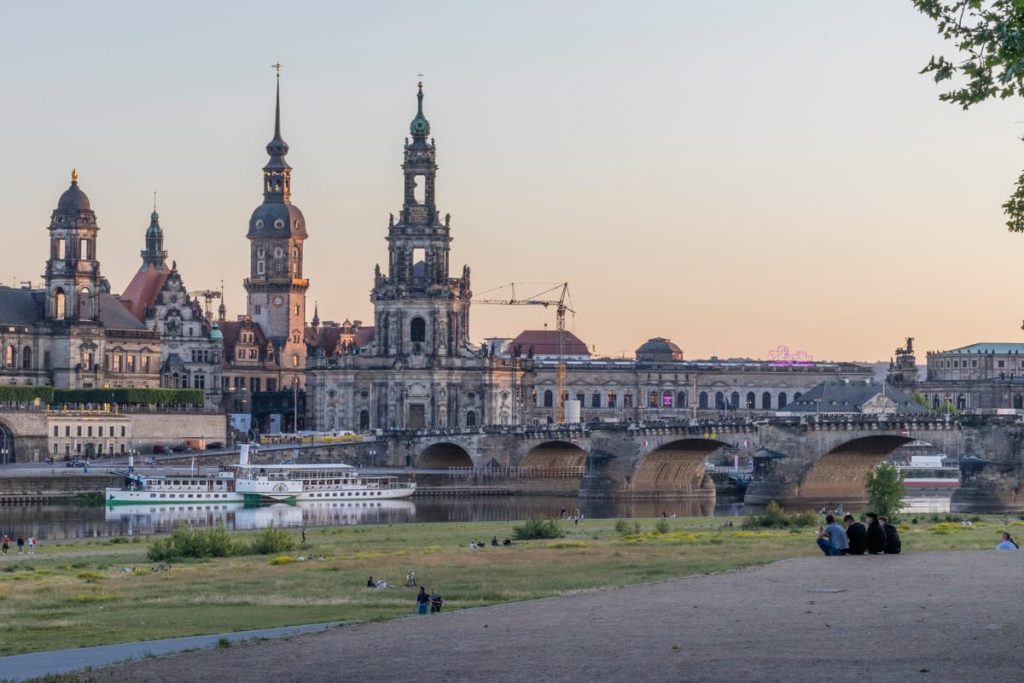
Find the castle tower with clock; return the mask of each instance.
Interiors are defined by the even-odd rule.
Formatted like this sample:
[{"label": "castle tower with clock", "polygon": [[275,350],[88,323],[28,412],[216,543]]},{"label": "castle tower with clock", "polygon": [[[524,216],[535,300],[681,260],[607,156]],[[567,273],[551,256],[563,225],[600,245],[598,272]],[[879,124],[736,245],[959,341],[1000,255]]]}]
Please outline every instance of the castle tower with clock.
[{"label": "castle tower with clock", "polygon": [[291,201],[291,166],[284,160],[290,148],[281,135],[280,108],[280,74],[278,70],[274,137],[265,147],[270,158],[263,170],[263,203],[255,209],[250,219],[247,237],[250,243],[250,276],[245,281],[248,315],[261,329],[273,351],[281,375],[275,384],[281,389],[288,389],[296,379],[302,384],[306,362],[305,327],[305,300],[309,282],[302,274],[303,243],[307,236],[303,214]]}]

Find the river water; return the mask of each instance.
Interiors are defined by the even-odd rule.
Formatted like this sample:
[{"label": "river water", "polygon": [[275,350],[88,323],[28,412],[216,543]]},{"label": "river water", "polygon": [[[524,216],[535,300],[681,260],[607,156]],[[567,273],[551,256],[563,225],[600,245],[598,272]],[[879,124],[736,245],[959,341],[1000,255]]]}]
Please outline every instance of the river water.
[{"label": "river water", "polygon": [[420,498],[408,500],[353,502],[305,502],[292,505],[281,504],[247,508],[240,504],[90,507],[59,505],[0,507],[0,531],[13,535],[35,535],[39,541],[95,537],[133,536],[169,532],[185,521],[195,528],[211,527],[223,523],[231,531],[273,527],[287,528],[429,522],[512,521],[538,516],[572,515],[577,509],[587,518],[681,516],[742,515],[742,502],[738,499],[719,498],[716,502],[691,500],[663,501],[595,501],[553,496],[482,496],[478,497]]}]

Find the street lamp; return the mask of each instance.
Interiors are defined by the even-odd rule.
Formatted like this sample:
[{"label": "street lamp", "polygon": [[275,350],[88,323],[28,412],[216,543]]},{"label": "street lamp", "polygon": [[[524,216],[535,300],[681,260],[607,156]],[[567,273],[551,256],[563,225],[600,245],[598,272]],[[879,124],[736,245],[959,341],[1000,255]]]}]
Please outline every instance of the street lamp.
[{"label": "street lamp", "polygon": [[7,462],[8,448],[8,440],[7,433],[5,429],[0,429],[0,436],[3,436],[2,446],[0,446],[0,453],[2,453],[3,462],[3,466],[6,467]]}]

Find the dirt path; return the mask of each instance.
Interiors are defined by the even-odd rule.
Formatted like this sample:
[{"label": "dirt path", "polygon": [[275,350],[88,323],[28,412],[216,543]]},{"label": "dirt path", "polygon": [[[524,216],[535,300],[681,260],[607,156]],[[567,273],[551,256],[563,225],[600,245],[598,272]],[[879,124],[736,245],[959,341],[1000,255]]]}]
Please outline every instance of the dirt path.
[{"label": "dirt path", "polygon": [[830,681],[980,681],[987,683],[1024,680],[1024,620],[1023,615],[1024,553],[986,551],[870,557],[802,558],[755,569],[548,599],[339,628],[319,634],[181,654],[93,672],[97,681],[124,683],[187,681],[301,682],[400,680],[431,681]]}]

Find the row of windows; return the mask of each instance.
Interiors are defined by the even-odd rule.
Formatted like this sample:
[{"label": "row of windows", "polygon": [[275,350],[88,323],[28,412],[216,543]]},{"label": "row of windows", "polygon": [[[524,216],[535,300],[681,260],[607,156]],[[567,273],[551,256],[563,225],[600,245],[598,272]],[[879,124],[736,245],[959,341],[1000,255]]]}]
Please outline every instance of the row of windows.
[{"label": "row of windows", "polygon": [[[87,455],[102,455],[105,453],[109,455],[114,455],[118,453],[122,455],[126,453],[126,445],[122,443],[116,446],[109,442],[104,450],[103,444],[86,444],[85,451]],[[77,454],[83,454],[83,443],[74,443],[74,452]],[[51,451],[55,456],[60,453],[59,443],[53,442]],[[65,455],[70,455],[72,451],[72,445],[65,442],[63,450]],[[93,447],[90,450],[89,446]]]},{"label": "row of windows", "polygon": [[[720,391],[714,394],[714,410],[737,410],[742,407],[747,410],[768,410],[785,408],[789,400],[786,392],[779,392],[774,402],[771,392],[765,391],[760,395],[760,408],[758,408],[758,397],[755,392],[748,392],[741,398],[740,392],[734,391],[730,394]],[[675,408],[684,409],[688,407],[688,392],[682,391],[675,394],[671,391],[662,391],[653,390],[648,393],[647,407],[652,408]],[[616,391],[610,390],[605,393],[593,391],[590,397],[589,408],[617,408],[618,396]],[[534,401],[538,407],[552,408],[554,403],[553,390],[546,390],[542,397],[542,402]],[[711,409],[711,398],[708,392],[702,390],[698,397],[698,409]],[[634,404],[633,392],[627,389],[622,396],[622,408],[632,408]],[[584,408],[587,404],[585,391],[580,390],[574,396]],[[793,395],[795,400],[799,399],[802,394],[798,392]],[[569,393],[565,391],[564,398],[568,399]]]},{"label": "row of windows", "polygon": [[[222,376],[222,388],[226,391],[232,389],[239,391],[247,388],[251,392],[259,392],[263,391],[262,377],[249,377],[247,387],[246,377],[236,376],[234,377]],[[277,390],[277,380],[274,378],[266,378],[266,391],[272,392]]]},{"label": "row of windows", "polygon": [[[150,374],[152,366],[152,361],[150,355],[144,355],[138,356],[134,354],[108,353],[105,357],[105,369],[114,373],[131,373],[140,372],[144,374]],[[90,352],[89,361],[92,355]],[[87,366],[92,363],[86,363]]]},{"label": "row of windows", "polygon": [[[115,437],[115,430],[120,429],[120,437],[126,437],[126,425],[95,425],[96,429],[96,436],[100,437],[104,437],[104,431],[106,428],[106,436],[111,437]],[[86,436],[92,437],[94,434],[94,425],[86,425]],[[64,437],[71,437],[72,425],[64,425]],[[83,436],[83,425],[75,425],[76,436],[80,437]],[[60,437],[60,425],[53,425],[53,437]]]},{"label": "row of windows", "polygon": [[191,352],[192,363],[219,363],[219,352],[205,349],[192,349]]},{"label": "row of windows", "polygon": [[[964,359],[965,360],[952,360],[936,361],[939,368],[968,368],[968,360]],[[996,367],[1001,369],[1009,367],[1006,360],[996,360]],[[970,359],[970,368],[978,368],[978,359]],[[1024,369],[1024,360],[1019,360],[1019,367]]]}]

